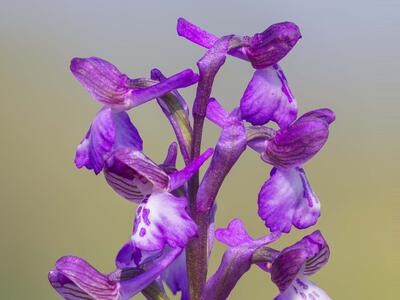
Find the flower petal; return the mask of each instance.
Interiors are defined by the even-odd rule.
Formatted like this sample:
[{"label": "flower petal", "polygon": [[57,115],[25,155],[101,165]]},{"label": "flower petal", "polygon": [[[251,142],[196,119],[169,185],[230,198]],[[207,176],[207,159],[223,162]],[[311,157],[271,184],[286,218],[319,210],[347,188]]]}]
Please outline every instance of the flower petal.
[{"label": "flower petal", "polygon": [[48,279],[53,288],[66,300],[79,300],[83,299],[92,300],[95,299],[80,288],[72,281],[67,277],[60,272],[55,270],[51,270],[48,275]]},{"label": "flower petal", "polygon": [[176,197],[169,193],[158,190],[154,190],[149,198],[141,203],[138,208],[135,220],[134,232],[132,236],[132,240],[137,248],[148,251],[154,251],[163,249],[164,245],[167,244],[172,247],[179,247],[183,248],[188,243],[189,239],[196,235],[197,227],[186,211],[187,203],[187,199],[183,197]]},{"label": "flower petal", "polygon": [[250,46],[244,50],[250,62],[255,69],[262,69],[274,65],[287,55],[301,37],[300,31],[297,25],[291,22],[283,22],[274,24],[267,28],[264,32],[255,34],[250,41]]},{"label": "flower petal", "polygon": [[277,285],[281,292],[286,291],[295,280],[296,278],[313,274],[316,272],[326,264],[329,258],[330,253],[328,245],[322,235],[319,231],[315,231],[298,242],[282,250],[278,257],[273,261],[271,271],[271,280]]},{"label": "flower petal", "polygon": [[226,121],[229,115],[229,114],[219,102],[214,98],[210,98],[208,104],[207,108],[206,117],[211,121],[217,125],[222,128]]},{"label": "flower petal", "polygon": [[253,241],[253,240],[248,234],[244,226],[243,222],[239,219],[233,219],[228,225],[227,229],[220,228],[215,231],[215,236],[217,240],[231,247],[239,246],[239,245]]},{"label": "flower petal", "polygon": [[129,79],[126,75],[121,73],[114,65],[98,57],[91,57],[89,58],[75,58],[71,60],[70,68],[72,73],[88,91],[92,97],[104,105],[115,106],[126,106],[129,101],[128,97],[131,90],[128,86]]},{"label": "flower petal", "polygon": [[142,149],[142,140],[137,130],[131,122],[129,116],[124,112],[115,113],[109,108],[102,108],[97,114],[93,121],[89,130],[84,138],[78,146],[76,152],[75,163],[78,168],[85,166],[88,169],[93,169],[97,175],[103,168],[104,162],[115,149],[122,147],[131,147],[140,150]]},{"label": "flower petal", "polygon": [[243,119],[254,125],[262,125],[272,120],[276,122],[282,128],[287,126],[295,120],[297,116],[297,103],[295,99],[292,95],[287,82],[286,78],[278,65],[273,65],[275,66],[259,70],[256,70],[243,95],[240,103],[240,107]]},{"label": "flower petal", "polygon": [[209,148],[202,154],[196,158],[191,162],[183,169],[179,171],[174,172],[169,175],[170,177],[168,191],[173,191],[178,188],[184,184],[194,175],[213,153],[213,149]]},{"label": "flower petal", "polygon": [[290,287],[285,290],[284,292],[277,296],[274,300],[332,300],[321,288],[311,281],[304,277],[299,277],[294,280]]},{"label": "flower petal", "polygon": [[313,225],[316,223],[320,214],[320,204],[315,194],[309,184],[303,169],[299,168],[287,169],[288,170],[274,168],[271,172],[271,176],[264,184],[259,193],[258,200],[258,214],[264,220],[267,227],[273,232],[277,231],[284,232],[289,232],[292,225],[300,229],[303,229]]},{"label": "flower petal", "polygon": [[63,274],[79,288],[95,299],[114,300],[119,300],[120,298],[118,284],[108,279],[108,277],[100,273],[84,260],[78,257],[70,256],[66,256],[59,259],[56,263],[56,271]]},{"label": "flower petal", "polygon": [[264,152],[262,153],[261,158],[266,162],[281,168],[290,168],[302,165],[316,155],[326,142],[329,135],[329,124],[325,121],[324,117],[317,117],[311,112],[306,116],[302,116],[295,122],[286,128],[278,131],[273,140],[269,141]]},{"label": "flower petal", "polygon": [[121,110],[127,110],[134,107],[161,96],[175,89],[190,86],[198,81],[198,75],[193,73],[193,71],[188,69],[174,75],[160,83],[145,87],[139,87],[135,86],[135,80],[128,79],[130,78],[122,73],[112,64],[102,59],[94,57],[88,58],[74,58],[71,62],[70,69],[74,75],[89,92],[91,96],[101,103],[114,109]]},{"label": "flower petal", "polygon": [[169,183],[169,177],[164,171],[141,152],[130,148],[122,148],[113,153],[113,154],[106,162],[106,166],[104,174],[107,181],[114,190],[120,195],[127,199],[127,200],[140,203],[144,199],[148,198],[154,188],[157,188],[166,190]]},{"label": "flower petal", "polygon": [[188,283],[188,279],[186,267],[186,255],[184,250],[181,254],[161,275],[162,280],[166,283],[175,296],[180,290],[181,294],[181,300],[190,300],[190,296]]}]

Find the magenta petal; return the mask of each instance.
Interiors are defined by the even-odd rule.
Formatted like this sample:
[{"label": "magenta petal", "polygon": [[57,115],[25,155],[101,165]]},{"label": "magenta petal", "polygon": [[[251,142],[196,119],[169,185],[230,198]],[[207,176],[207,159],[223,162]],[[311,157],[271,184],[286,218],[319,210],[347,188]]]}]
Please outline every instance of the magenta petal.
[{"label": "magenta petal", "polygon": [[75,58],[71,60],[70,68],[72,73],[96,100],[105,105],[116,107],[125,106],[129,103],[129,95],[131,90],[129,87],[129,79],[126,75],[121,73],[114,65],[100,58],[94,57],[88,58]]},{"label": "magenta petal", "polygon": [[133,90],[129,97],[129,102],[126,107],[123,108],[126,110],[138,106],[148,101],[162,96],[168,93],[177,89],[187,87],[192,85],[198,82],[199,76],[189,69],[185,70],[165,79],[159,83],[153,85],[142,89],[137,89]]},{"label": "magenta petal", "polygon": [[325,120],[325,115],[316,117],[317,112],[311,112],[306,115],[301,117],[288,127],[278,131],[274,138],[268,142],[265,150],[261,156],[264,161],[280,168],[290,168],[302,165],[316,155],[326,142],[329,135],[329,125]]},{"label": "magenta petal", "polygon": [[275,66],[260,70],[256,70],[243,95],[240,103],[240,107],[243,119],[254,125],[263,125],[270,121],[274,121],[282,128],[287,126],[295,120],[297,116],[297,103],[295,99],[292,95],[282,70],[276,65]]},{"label": "magenta petal", "polygon": [[[107,276],[100,273],[84,260],[78,257],[70,256],[64,256],[56,262],[56,271],[63,274],[65,276],[71,281],[80,289],[95,299],[114,300],[119,299],[119,287],[117,283],[109,280]],[[86,299],[92,299],[91,297]]]},{"label": "magenta petal", "polygon": [[136,247],[142,250],[151,251],[155,251],[163,249],[164,245],[167,244],[172,247],[185,247],[189,240],[197,234],[197,226],[189,216],[186,210],[187,206],[187,199],[183,197],[176,197],[169,193],[159,190],[155,190],[148,199],[144,201],[139,205],[135,219],[134,233],[131,238]]},{"label": "magenta petal", "polygon": [[180,290],[181,294],[181,300],[190,300],[190,296],[188,282],[188,277],[186,267],[186,257],[184,250],[180,255],[161,275],[162,280],[165,282],[175,296]]},{"label": "magenta petal", "polygon": [[291,22],[283,22],[274,24],[267,28],[264,32],[255,34],[250,40],[250,45],[245,51],[250,62],[255,69],[262,69],[274,65],[287,55],[301,37],[300,31],[297,25]]},{"label": "magenta petal", "polygon": [[48,275],[48,279],[53,288],[66,300],[79,300],[83,299],[90,300],[95,299],[87,293],[67,277],[60,272],[55,270],[51,270]]},{"label": "magenta petal", "polygon": [[202,154],[196,158],[191,162],[183,169],[179,171],[174,172],[169,175],[170,177],[168,191],[172,191],[178,188],[187,182],[200,168],[208,159],[213,153],[213,149],[209,148]]},{"label": "magenta petal", "polygon": [[89,130],[84,138],[78,146],[76,152],[75,163],[78,168],[85,166],[88,169],[93,169],[97,175],[103,168],[104,162],[115,149],[122,147],[131,147],[140,150],[142,149],[142,140],[137,130],[131,122],[129,116],[124,112],[115,113],[109,108],[104,108],[99,111],[93,121]]},{"label": "magenta petal", "polygon": [[229,114],[215,98],[210,98],[208,104],[207,108],[206,117],[211,121],[217,125],[222,128],[226,121],[229,115]]},{"label": "magenta petal", "polygon": [[249,235],[246,230],[243,223],[240,219],[234,219],[227,225],[229,226],[225,229],[217,229],[215,232],[215,236],[217,240],[231,247],[239,246],[239,245],[253,241],[253,240]]},{"label": "magenta petal", "polygon": [[310,186],[302,168],[295,168],[286,170],[274,168],[271,172],[271,176],[264,184],[259,193],[258,200],[258,214],[264,220],[267,227],[273,232],[289,232],[293,224],[296,228],[303,229],[312,226],[316,223],[320,215],[320,204],[315,194]]},{"label": "magenta petal", "polygon": [[154,188],[157,188],[165,190],[168,188],[169,181],[169,177],[164,170],[153,162],[141,152],[131,148],[122,148],[113,153],[113,154],[106,162],[106,166],[104,174],[107,181],[112,188],[119,194],[127,200],[140,203],[143,200],[148,198]]},{"label": "magenta petal", "polygon": [[271,280],[277,285],[281,292],[285,292],[297,277],[312,275],[325,265],[329,258],[330,253],[328,245],[322,235],[319,231],[315,231],[298,242],[282,250],[278,257],[273,262],[271,270]]}]

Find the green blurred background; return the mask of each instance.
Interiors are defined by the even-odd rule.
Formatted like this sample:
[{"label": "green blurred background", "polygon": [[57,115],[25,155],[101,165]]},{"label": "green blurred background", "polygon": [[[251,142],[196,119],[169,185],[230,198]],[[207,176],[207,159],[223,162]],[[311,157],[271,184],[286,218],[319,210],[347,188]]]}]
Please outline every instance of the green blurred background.
[{"label": "green blurred background", "polygon": [[[129,237],[135,206],[117,196],[107,185],[101,175],[97,177],[85,170],[77,170],[73,163],[75,147],[86,132],[92,118],[100,108],[69,73],[69,62],[72,57],[99,56],[111,61],[131,77],[147,76],[151,68],[158,67],[168,75],[189,67],[196,70],[195,62],[205,51],[179,37],[175,33],[176,20],[180,15],[219,35],[231,33],[250,34],[261,31],[274,22],[289,20],[297,23],[302,30],[303,38],[282,64],[302,112],[318,107],[329,107],[336,111],[337,121],[332,125],[330,139],[324,149],[305,167],[311,183],[322,203],[322,215],[317,226],[301,232],[294,230],[290,236],[283,237],[276,246],[283,247],[317,228],[323,232],[332,249],[330,263],[312,278],[335,299],[399,299],[400,192],[399,181],[399,141],[400,6],[398,1],[297,1],[54,1],[3,1],[0,8],[1,162],[1,205],[0,209],[1,257],[0,289],[3,299],[54,299],[58,297],[47,282],[47,274],[59,256],[70,254],[84,257],[104,272],[112,271],[115,253]],[[232,217],[241,217],[254,237],[265,234],[266,230],[256,213],[257,192],[271,170],[253,152],[247,151],[227,179],[218,199],[217,227],[225,226]],[[145,142],[145,152],[159,163],[173,137],[168,123],[155,103],[149,103],[134,110],[131,115]],[[249,64],[229,57],[215,84],[214,95],[230,110],[237,104],[252,72]],[[240,282],[229,299],[272,299],[277,292],[266,274],[254,267]],[[213,146],[220,131],[214,125],[206,124],[205,146]],[[217,243],[212,259],[211,273],[215,270],[225,247]],[[189,88],[183,93],[191,104],[195,89]]]}]

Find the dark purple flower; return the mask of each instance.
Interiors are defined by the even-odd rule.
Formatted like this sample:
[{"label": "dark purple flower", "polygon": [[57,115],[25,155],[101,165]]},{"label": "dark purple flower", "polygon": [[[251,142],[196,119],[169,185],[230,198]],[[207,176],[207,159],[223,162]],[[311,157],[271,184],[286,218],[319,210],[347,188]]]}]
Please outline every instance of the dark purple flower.
[{"label": "dark purple flower", "polygon": [[[107,161],[104,173],[107,181],[116,192],[128,200],[139,203],[136,215],[132,240],[139,249],[150,251],[163,250],[165,243],[173,247],[184,247],[190,238],[196,235],[196,226],[186,211],[188,200],[184,197],[177,197],[171,193],[188,181],[201,166],[212,154],[212,149],[208,150],[183,169],[168,174],[164,169],[153,162],[141,152],[130,148],[122,148],[115,152]],[[172,153],[168,154],[165,164],[174,160],[171,156],[176,156]]]},{"label": "dark purple flower", "polygon": [[314,283],[310,281],[307,277],[315,273],[325,265],[329,259],[330,251],[328,246],[320,231],[315,231],[298,242],[293,245],[282,250],[278,257],[273,261],[271,269],[271,278],[280,290],[280,294],[274,300],[300,300],[304,299],[315,300],[330,300],[331,298],[320,288]]},{"label": "dark purple flower", "polygon": [[110,156],[112,152],[119,148],[125,147],[129,147],[142,151],[142,140],[136,128],[131,122],[127,112],[113,112],[111,108],[105,107],[99,111],[93,121],[87,133],[78,146],[76,152],[75,163],[78,168],[82,168],[84,166],[88,169],[92,169],[97,174],[103,169],[105,160]]},{"label": "dark purple flower", "polygon": [[327,141],[329,133],[329,125],[334,119],[334,115],[332,111],[328,109],[321,109],[312,111],[302,116],[288,127],[278,131],[272,140],[266,141],[266,146],[264,150],[261,154],[262,159],[266,162],[278,167],[287,169],[302,165],[319,152],[319,151]]},{"label": "dark purple flower", "polygon": [[185,70],[177,74],[170,77],[164,81],[145,88],[140,87],[140,78],[138,83],[120,72],[114,65],[102,59],[94,57],[88,58],[76,58],[72,59],[70,68],[73,74],[96,100],[103,104],[116,110],[127,110],[134,107],[161,96],[175,89],[189,86],[195,84],[198,80],[198,75],[194,74],[191,70]]},{"label": "dark purple flower", "polygon": [[[289,22],[275,23],[269,27],[262,33],[258,33],[251,37],[243,37],[250,42],[243,47],[230,51],[229,54],[245,60],[249,60],[255,69],[262,69],[273,65],[280,61],[295,45],[301,37],[300,30],[296,24]],[[177,29],[178,35],[187,39],[194,43],[206,48],[211,48],[218,39],[218,37],[193,24],[182,18],[178,18]]]},{"label": "dark purple flower", "polygon": [[240,103],[240,107],[243,119],[254,125],[263,125],[270,121],[274,121],[282,128],[286,127],[296,119],[297,115],[297,103],[291,92],[284,74],[278,65],[274,65],[273,67],[257,70],[254,74],[245,91]]},{"label": "dark purple flower", "polygon": [[283,22],[274,24],[269,27],[262,33],[258,33],[251,37],[249,47],[245,48],[245,52],[254,69],[263,69],[274,65],[287,55],[288,53],[295,45],[301,37],[300,31],[297,25],[291,22]]},{"label": "dark purple flower", "polygon": [[95,300],[99,299],[106,300],[125,300],[129,299],[138,293],[144,290],[156,280],[160,275],[181,253],[183,249],[177,248],[175,249],[169,249],[157,257],[152,261],[147,263],[145,267],[142,265],[136,268],[120,269],[113,273],[106,275],[99,272],[84,260],[78,257],[72,256],[66,256],[61,258],[57,261],[54,269],[50,271],[48,277],[51,284],[56,291],[65,299],[69,300],[88,299]]}]

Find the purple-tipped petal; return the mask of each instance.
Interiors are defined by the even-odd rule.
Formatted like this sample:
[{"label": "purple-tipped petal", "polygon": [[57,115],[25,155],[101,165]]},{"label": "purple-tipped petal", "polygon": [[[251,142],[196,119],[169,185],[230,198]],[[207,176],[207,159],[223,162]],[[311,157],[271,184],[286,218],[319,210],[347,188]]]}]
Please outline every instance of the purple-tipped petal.
[{"label": "purple-tipped petal", "polygon": [[211,121],[217,125],[222,128],[224,125],[229,115],[229,114],[215,98],[210,98],[208,104],[207,108],[206,117]]},{"label": "purple-tipped petal", "polygon": [[78,146],[76,152],[75,163],[78,168],[82,168],[84,166],[88,169],[93,169],[97,175],[103,168],[105,160],[110,156],[112,152],[121,147],[129,147],[140,150],[142,149],[142,140],[137,130],[131,122],[129,116],[124,112],[115,113],[109,108],[104,108],[99,111],[93,121],[89,130],[84,138]]},{"label": "purple-tipped petal", "polygon": [[273,140],[269,141],[264,152],[262,153],[261,158],[266,162],[281,168],[290,168],[302,165],[319,152],[319,151],[327,141],[329,133],[329,124],[325,121],[324,117],[315,117],[315,113],[312,113],[307,116],[302,116],[295,122],[286,128],[278,131]]},{"label": "purple-tipped petal", "polygon": [[312,300],[331,300],[327,293],[314,283],[305,277],[300,277],[293,281],[292,285],[288,288],[282,293],[277,296],[274,300],[303,300],[307,299]]},{"label": "purple-tipped petal", "polygon": [[149,198],[139,205],[135,219],[134,232],[131,239],[137,248],[148,251],[155,251],[163,249],[164,245],[167,244],[172,247],[185,247],[189,240],[196,235],[197,230],[197,226],[189,216],[186,210],[187,206],[187,199],[183,197],[176,197],[169,193],[164,192],[160,190],[154,190]]},{"label": "purple-tipped petal", "polygon": [[267,227],[273,232],[290,232],[292,224],[299,229],[303,229],[315,225],[320,215],[320,204],[315,194],[310,186],[303,169],[299,168],[287,169],[288,170],[274,168],[271,172],[271,177],[265,182],[260,191],[258,197],[258,215],[264,220]]},{"label": "purple-tipped petal", "polygon": [[328,246],[320,231],[315,231],[298,242],[282,250],[278,257],[273,262],[271,270],[271,279],[278,287],[281,292],[286,291],[298,278],[310,275],[315,273],[327,263],[330,253]]},{"label": "purple-tipped petal", "polygon": [[168,93],[177,89],[187,87],[192,85],[198,82],[199,76],[189,69],[187,69],[164,80],[159,83],[153,85],[142,89],[137,89],[132,92],[129,98],[129,104],[123,109],[129,109],[140,105],[153,99],[158,98]]},{"label": "purple-tipped petal", "polygon": [[183,169],[179,171],[170,174],[170,179],[169,184],[168,191],[173,191],[175,190],[187,182],[200,168],[208,159],[213,153],[213,149],[209,147],[205,152],[195,159],[188,165]]},{"label": "purple-tipped petal", "polygon": [[169,178],[166,172],[148,158],[141,152],[130,148],[129,148],[122,148],[115,152],[107,161],[105,171],[104,170],[105,177],[110,186],[120,195],[127,199],[127,200],[140,203],[143,200],[148,198],[154,188],[166,190],[169,183]]},{"label": "purple-tipped petal", "polygon": [[75,58],[71,60],[70,70],[73,74],[88,91],[93,98],[105,105],[115,107],[123,107],[129,105],[129,98],[132,91],[129,87],[129,79],[126,75],[121,73],[114,65],[100,58],[94,57],[88,58]]},{"label": "purple-tipped petal", "polygon": [[263,69],[271,66],[275,64],[288,54],[288,53],[295,45],[301,37],[300,31],[297,25],[291,22],[283,22],[274,24],[267,28],[264,32],[255,34],[250,40],[250,46],[244,50],[250,62],[255,69]]},{"label": "purple-tipped petal", "polygon": [[333,123],[334,122],[336,118],[334,112],[331,110],[327,108],[321,108],[323,109],[319,109],[308,112],[302,115],[299,119],[312,118],[310,117],[318,118],[322,120],[323,120],[329,124]]},{"label": "purple-tipped petal", "polygon": [[190,296],[188,282],[188,277],[186,267],[186,255],[184,250],[179,257],[161,274],[162,281],[163,279],[175,296],[180,290],[181,294],[181,300],[190,300]]},{"label": "purple-tipped petal", "polygon": [[277,64],[273,67],[269,67],[265,69],[256,70],[243,95],[240,103],[240,107],[243,119],[254,125],[263,125],[270,121],[274,121],[282,128],[286,127],[296,119],[297,115],[297,103],[290,90],[285,76]]},{"label": "purple-tipped petal", "polygon": [[130,78],[122,73],[112,64],[102,59],[94,57],[88,58],[76,58],[72,59],[70,67],[71,71],[74,75],[87,90],[94,99],[103,104],[117,110],[127,110],[134,107],[161,96],[171,91],[195,84],[198,80],[198,75],[189,70],[185,70],[166,79],[160,83],[145,87],[139,87],[135,86],[135,80],[128,79]]},{"label": "purple-tipped petal", "polygon": [[55,270],[51,270],[48,275],[48,279],[53,288],[66,300],[79,300],[84,299],[89,300],[93,300],[94,298],[88,294],[82,289],[77,286],[74,282],[60,272]]},{"label": "purple-tipped petal", "polygon": [[205,212],[209,211],[213,205],[217,194],[226,176],[246,148],[246,132],[240,117],[240,113],[238,109],[235,109],[229,116],[226,121],[223,128],[215,149],[213,157],[199,187],[197,195],[197,207],[198,211]]},{"label": "purple-tipped petal", "polygon": [[244,243],[248,243],[253,241],[253,240],[249,235],[246,230],[243,223],[240,219],[234,219],[227,225],[229,226],[225,229],[220,228],[215,231],[215,236],[217,240],[231,247],[239,246],[240,245]]},{"label": "purple-tipped petal", "polygon": [[[85,292],[93,298],[87,298],[89,299],[120,300],[119,287],[117,283],[109,280],[107,276],[100,273],[84,260],[78,257],[70,256],[64,256],[56,262],[56,271],[62,274],[75,284],[78,288]],[[73,293],[77,293],[75,289]]]}]

